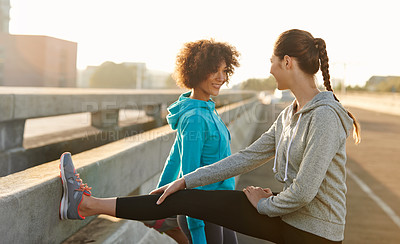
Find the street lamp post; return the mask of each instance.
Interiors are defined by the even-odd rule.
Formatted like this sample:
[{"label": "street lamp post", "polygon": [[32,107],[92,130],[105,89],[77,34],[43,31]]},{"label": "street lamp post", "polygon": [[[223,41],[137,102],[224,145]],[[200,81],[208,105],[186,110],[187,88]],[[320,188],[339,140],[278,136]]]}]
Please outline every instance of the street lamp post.
[{"label": "street lamp post", "polygon": [[344,68],[343,73],[343,77],[341,87],[341,93],[344,94],[346,93],[346,83],[345,85],[346,81],[345,83],[346,77],[346,64],[347,63],[343,62],[343,66]]}]

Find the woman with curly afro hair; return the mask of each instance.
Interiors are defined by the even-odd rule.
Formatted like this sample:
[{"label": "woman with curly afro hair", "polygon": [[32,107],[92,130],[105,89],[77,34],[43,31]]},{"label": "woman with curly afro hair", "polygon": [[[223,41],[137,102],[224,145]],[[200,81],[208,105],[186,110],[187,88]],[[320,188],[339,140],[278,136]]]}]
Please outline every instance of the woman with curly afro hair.
[{"label": "woman with curly afro hair", "polygon": [[[172,128],[177,131],[176,139],[159,180],[158,188],[168,184],[185,174],[189,173],[200,167],[214,163],[230,155],[230,133],[216,111],[211,96],[217,96],[222,86],[227,83],[235,68],[239,66],[238,59],[239,54],[234,47],[226,43],[217,42],[212,39],[185,43],[176,58],[176,67],[173,75],[178,86],[191,90],[182,94],[179,99],[168,108],[169,113],[166,119]],[[178,215],[179,225],[191,243],[197,244],[208,243],[226,243],[233,244],[237,243],[236,233],[226,228],[194,218]],[[196,189],[209,190],[235,190],[235,185],[234,177],[209,185],[199,187]],[[164,220],[156,220],[159,222]]]}]

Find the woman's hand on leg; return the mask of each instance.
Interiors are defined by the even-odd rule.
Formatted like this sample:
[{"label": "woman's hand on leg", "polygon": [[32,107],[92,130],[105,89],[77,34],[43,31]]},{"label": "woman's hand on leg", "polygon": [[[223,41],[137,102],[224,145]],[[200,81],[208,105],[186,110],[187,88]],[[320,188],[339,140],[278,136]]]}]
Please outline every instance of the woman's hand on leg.
[{"label": "woman's hand on leg", "polygon": [[158,205],[162,203],[165,199],[165,198],[174,193],[178,191],[186,188],[186,184],[184,178],[179,178],[181,179],[176,180],[173,182],[164,186],[154,190],[149,193],[152,194],[162,194],[158,200],[157,203]]},{"label": "woman's hand on leg", "polygon": [[246,195],[248,199],[255,208],[257,209],[257,205],[260,199],[261,200],[263,198],[267,198],[273,195],[271,189],[267,188],[264,188],[264,189],[260,187],[249,186],[245,188],[244,187],[243,191]]}]

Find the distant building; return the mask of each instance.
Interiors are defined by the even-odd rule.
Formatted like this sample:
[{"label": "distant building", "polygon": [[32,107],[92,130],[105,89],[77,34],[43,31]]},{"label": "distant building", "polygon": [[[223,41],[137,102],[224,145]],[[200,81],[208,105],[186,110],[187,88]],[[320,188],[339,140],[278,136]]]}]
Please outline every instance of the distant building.
[{"label": "distant building", "polygon": [[46,36],[26,35],[11,35],[4,33],[0,33],[0,86],[28,86],[51,87],[76,87],[76,75],[77,43]]},{"label": "distant building", "polygon": [[145,63],[135,62],[124,62],[123,64],[127,67],[133,68],[134,72],[135,70],[135,75],[136,89],[139,89],[148,88],[144,85],[146,84],[147,76],[147,70],[146,65]]},{"label": "distant building", "polygon": [[[138,62],[124,62],[118,65],[124,65],[132,70],[133,77],[132,81],[133,87],[126,87],[129,89],[176,89],[178,88],[175,84],[171,77],[171,73],[163,71],[155,70],[151,70],[147,69],[146,64]],[[90,81],[93,75],[100,66],[87,66],[85,70],[79,70],[78,72],[77,87],[84,88],[91,88]]]},{"label": "distant building", "polygon": [[379,90],[378,88],[381,83],[386,82],[390,82],[391,80],[395,80],[400,81],[400,76],[373,76],[366,82],[366,86],[367,90],[371,91],[375,91]]},{"label": "distant building", "polygon": [[0,33],[9,33],[9,22],[10,18],[9,14],[10,10],[10,0],[0,0]]},{"label": "distant building", "polygon": [[82,70],[78,70],[77,87],[82,88],[90,88],[90,80],[93,74],[99,66],[87,66],[86,69]]},{"label": "distant building", "polygon": [[375,86],[382,82],[388,78],[387,76],[372,76],[367,82],[369,85],[374,86]]},{"label": "distant building", "polygon": [[[132,89],[159,89],[172,88],[168,86],[167,81],[171,74],[167,72],[155,70],[148,70],[145,63],[137,62],[124,62],[118,65],[123,65],[127,67],[132,70],[133,79],[133,87],[126,87]],[[93,75],[100,66],[87,66],[85,70],[78,71],[77,87],[86,88],[90,87],[90,81]],[[176,86],[172,87],[176,89]]]},{"label": "distant building", "polygon": [[175,80],[174,82],[171,77],[171,73],[165,72],[166,71],[153,70],[149,70],[148,72],[147,81],[144,88],[159,89],[173,88],[177,89],[178,88],[175,84]]}]

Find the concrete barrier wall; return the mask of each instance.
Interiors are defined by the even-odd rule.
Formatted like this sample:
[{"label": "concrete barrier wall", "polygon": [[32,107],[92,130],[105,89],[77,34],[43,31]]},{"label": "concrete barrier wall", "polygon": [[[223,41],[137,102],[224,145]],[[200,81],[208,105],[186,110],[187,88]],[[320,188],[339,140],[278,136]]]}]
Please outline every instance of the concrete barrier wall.
[{"label": "concrete barrier wall", "polygon": [[[105,139],[102,143],[107,143],[118,139],[120,135],[133,135],[143,128],[158,127],[164,124],[163,109],[177,99],[182,90],[133,90],[111,89],[87,89],[65,88],[32,88],[10,87],[0,87],[0,177],[55,159],[54,155],[59,153],[62,148],[70,148],[73,153],[82,151],[78,149],[73,149],[77,138],[73,138],[69,135],[58,135],[58,137],[70,138],[56,143],[33,148],[23,148],[25,121],[28,119],[86,112],[91,112],[91,129],[96,129],[91,136],[96,137],[110,134],[119,136]],[[123,127],[119,125],[119,109],[142,109],[155,120],[145,125],[131,125]],[[254,92],[230,91],[226,90],[214,99],[217,106],[221,106],[237,102],[255,96]],[[86,149],[98,145],[99,140],[94,142],[89,140],[82,141],[82,148]]]},{"label": "concrete barrier wall", "polygon": [[[59,243],[75,233],[94,219],[94,216],[83,221],[59,221],[58,210],[62,191],[57,160],[0,178],[0,220],[2,224],[0,230],[1,242],[8,243]],[[127,195],[133,192],[146,193],[154,187],[175,137],[175,133],[167,126],[158,128],[74,155],[73,160],[83,180],[93,187],[93,196],[108,197],[122,195]],[[249,139],[258,122],[253,116],[257,116],[255,108],[259,102],[255,99],[252,99],[232,105],[230,109],[223,107],[218,110],[221,116],[228,125],[232,133],[232,147],[242,148],[248,145]],[[122,229],[118,228],[104,239],[113,242],[119,238],[126,238],[124,234],[129,233],[128,238],[140,238],[140,240],[129,239],[131,243],[146,243],[155,238],[166,238],[158,236],[158,233],[145,227],[137,221],[121,222],[107,219],[106,223],[117,223]]]},{"label": "concrete barrier wall", "polygon": [[[131,107],[136,109],[146,105],[161,104],[169,104],[175,101],[182,92],[182,90],[150,90],[116,89],[91,89],[65,88],[9,87],[0,87],[0,110],[1,114],[0,121],[23,120],[33,118],[46,117],[66,114],[88,112],[93,112],[105,110],[123,109]],[[221,95],[215,98],[216,103],[221,104],[226,104],[240,101],[246,98],[253,96],[254,92],[222,90]]]}]

